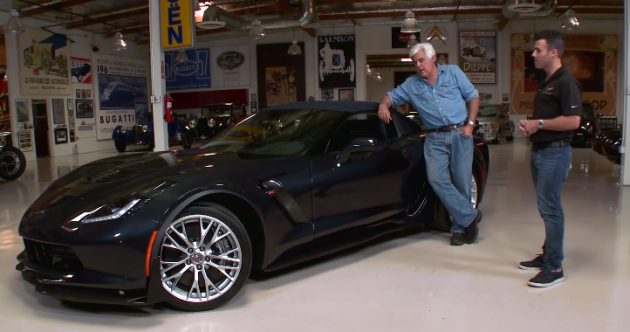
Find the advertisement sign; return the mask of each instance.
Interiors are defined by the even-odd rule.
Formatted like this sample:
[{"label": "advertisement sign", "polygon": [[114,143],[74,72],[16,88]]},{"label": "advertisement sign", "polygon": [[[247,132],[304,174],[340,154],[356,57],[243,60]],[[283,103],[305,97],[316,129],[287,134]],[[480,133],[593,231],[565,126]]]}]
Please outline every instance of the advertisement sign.
[{"label": "advertisement sign", "polygon": [[211,88],[211,82],[210,48],[198,48],[185,50],[164,52],[164,64],[166,91],[181,90],[186,90],[204,88]]},{"label": "advertisement sign", "polygon": [[96,81],[98,88],[95,98],[97,140],[111,139],[114,128],[119,125],[126,126],[136,125],[137,117],[136,111],[143,112],[146,108],[149,99],[148,88],[148,80],[149,66],[147,61],[99,54],[94,54],[92,61],[95,67]]},{"label": "advertisement sign", "polygon": [[91,60],[82,58],[75,57],[71,57],[71,75],[72,83],[92,84],[91,65]]},{"label": "advertisement sign", "polygon": [[62,95],[67,96],[71,95],[72,91],[69,71],[70,59],[70,48],[65,34],[55,34],[39,29],[27,29],[24,33],[18,35],[19,73],[22,95],[50,96],[50,95],[57,96]]},{"label": "advertisement sign", "polygon": [[[565,50],[562,56],[562,63],[579,83],[582,90],[582,100],[593,105],[595,112],[613,116],[617,114],[616,104],[618,80],[617,74],[619,40],[617,35],[588,35],[568,34],[564,36]],[[533,60],[530,36],[526,34],[512,34],[511,39],[511,61],[510,65],[511,81],[510,95],[506,99],[511,102],[510,113],[532,115],[534,107],[534,98],[540,84],[544,77],[544,72],[536,68]]]},{"label": "advertisement sign", "polygon": [[462,70],[468,77],[472,84],[496,84],[496,70],[497,66],[496,59],[497,50],[496,46],[497,44],[496,31],[460,31],[459,60],[459,65]]},{"label": "advertisement sign", "polygon": [[318,50],[319,57],[318,61],[319,81],[319,89],[333,88],[356,87],[356,62],[355,35],[336,35],[334,36],[318,36]]},{"label": "advertisement sign", "polygon": [[162,50],[174,50],[194,47],[194,43],[196,38],[196,30],[192,0],[160,0],[160,15]]}]

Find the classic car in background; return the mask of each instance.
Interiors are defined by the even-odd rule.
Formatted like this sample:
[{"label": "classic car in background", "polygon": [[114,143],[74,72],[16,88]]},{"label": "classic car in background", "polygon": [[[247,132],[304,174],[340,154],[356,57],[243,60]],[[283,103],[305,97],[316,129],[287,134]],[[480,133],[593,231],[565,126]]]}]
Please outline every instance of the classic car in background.
[{"label": "classic car in background", "polygon": [[491,141],[496,144],[499,144],[501,138],[506,138],[506,140],[511,141],[514,139],[515,126],[513,121],[509,119],[509,115],[502,105],[498,104],[481,104],[479,108],[477,119],[479,123],[479,132],[486,141]]},{"label": "classic car in background", "polygon": [[622,164],[621,163],[621,154],[619,150],[623,143],[623,129],[615,129],[613,130],[603,131],[594,137],[591,144],[593,150],[597,153],[605,157],[612,162],[618,165]]},{"label": "classic car in background", "polygon": [[221,131],[234,125],[240,122],[247,117],[245,105],[241,103],[216,103],[202,106],[199,116],[193,114],[189,121],[182,128],[181,138],[183,147],[187,149],[191,147],[193,141],[197,140],[201,141],[206,140],[214,136]]},{"label": "classic car in background", "polygon": [[[116,148],[118,152],[125,152],[128,145],[146,145],[153,149],[155,141],[153,127],[153,116],[152,112],[147,112],[138,120],[137,124],[131,127],[117,126],[112,133],[112,137]],[[182,122],[176,120],[167,123],[167,129],[170,144],[179,144],[181,141]]]},{"label": "classic car in background", "polygon": [[591,147],[591,142],[600,131],[601,130],[600,119],[603,115],[600,113],[595,114],[595,109],[592,103],[584,102],[582,104],[582,115],[581,120],[580,127],[574,131],[573,139],[572,140],[571,145],[576,147],[581,146],[587,147]]}]

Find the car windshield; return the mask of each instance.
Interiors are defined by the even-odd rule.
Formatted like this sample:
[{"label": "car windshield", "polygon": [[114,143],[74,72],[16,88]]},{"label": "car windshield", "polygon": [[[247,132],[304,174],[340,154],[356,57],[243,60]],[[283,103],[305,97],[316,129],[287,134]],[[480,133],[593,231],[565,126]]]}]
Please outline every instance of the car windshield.
[{"label": "car windshield", "polygon": [[237,152],[243,157],[267,158],[297,156],[306,154],[323,139],[328,138],[337,127],[339,122],[345,116],[345,112],[313,109],[285,109],[281,110],[269,110],[255,114],[237,125],[221,132],[200,149],[217,152],[222,151]]},{"label": "car windshield", "polygon": [[210,106],[203,106],[202,109],[202,114],[206,116],[211,116],[228,117],[232,116],[230,111],[232,106],[230,105],[212,105]]},{"label": "car windshield", "polygon": [[478,117],[496,117],[497,115],[497,107],[495,106],[489,106],[481,105],[479,106]]}]

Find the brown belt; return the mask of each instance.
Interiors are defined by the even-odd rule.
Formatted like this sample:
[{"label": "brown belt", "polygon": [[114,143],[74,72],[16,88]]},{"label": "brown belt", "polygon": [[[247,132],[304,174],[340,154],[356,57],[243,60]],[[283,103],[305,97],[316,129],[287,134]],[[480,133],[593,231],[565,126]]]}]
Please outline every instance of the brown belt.
[{"label": "brown belt", "polygon": [[426,131],[431,132],[449,132],[457,130],[457,129],[462,127],[465,126],[466,122],[467,121],[465,121],[458,124],[441,127],[434,129],[430,129]]}]

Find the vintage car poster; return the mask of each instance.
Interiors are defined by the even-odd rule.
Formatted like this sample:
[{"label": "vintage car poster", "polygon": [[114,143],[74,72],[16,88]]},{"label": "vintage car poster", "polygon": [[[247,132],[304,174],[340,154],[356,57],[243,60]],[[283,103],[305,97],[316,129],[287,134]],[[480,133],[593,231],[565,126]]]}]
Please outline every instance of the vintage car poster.
[{"label": "vintage car poster", "polygon": [[39,29],[33,29],[27,28],[24,33],[18,35],[19,73],[22,95],[53,96],[68,96],[72,94],[72,89],[70,77],[70,48],[65,34],[55,34]]},{"label": "vintage car poster", "polygon": [[93,71],[98,88],[94,93],[94,108],[97,136],[97,140],[106,140],[112,138],[112,133],[118,125],[130,127],[137,123],[136,110],[137,100],[145,100],[148,104],[148,82],[149,66],[147,61],[143,60],[97,54],[94,54],[92,60],[95,70]]},{"label": "vintage car poster", "polygon": [[496,72],[497,65],[496,61],[497,45],[496,31],[460,31],[459,50],[459,65],[462,70],[468,77],[472,84],[496,84]]},{"label": "vintage car poster", "polygon": [[[309,97],[306,94],[306,65],[304,56],[295,56],[287,54],[287,50],[291,43],[277,43],[273,44],[260,44],[256,46],[256,55],[257,85],[258,109],[263,109],[270,106],[293,101],[305,100]],[[304,50],[305,45],[303,41],[297,44]]]},{"label": "vintage car poster", "polygon": [[165,82],[167,92],[205,88],[211,88],[210,48],[197,48],[193,49],[170,51],[164,52],[165,72]]},{"label": "vintage car poster", "polygon": [[91,60],[83,58],[75,57],[71,57],[71,73],[72,83],[92,84],[91,65]]},{"label": "vintage car poster", "polygon": [[318,36],[318,58],[317,62],[318,66],[319,89],[337,88],[356,88],[356,60],[355,35],[334,35],[332,36]]},{"label": "vintage car poster", "polygon": [[[617,73],[617,61],[618,39],[617,35],[571,35],[564,35],[565,45],[565,51],[562,57],[562,63],[578,81],[582,88],[582,101],[592,103],[596,112],[605,115],[616,115]],[[511,99],[510,113],[531,115],[533,111],[533,100],[543,75],[542,71],[535,68],[532,56],[532,45],[529,34],[513,34],[511,38]]]}]

